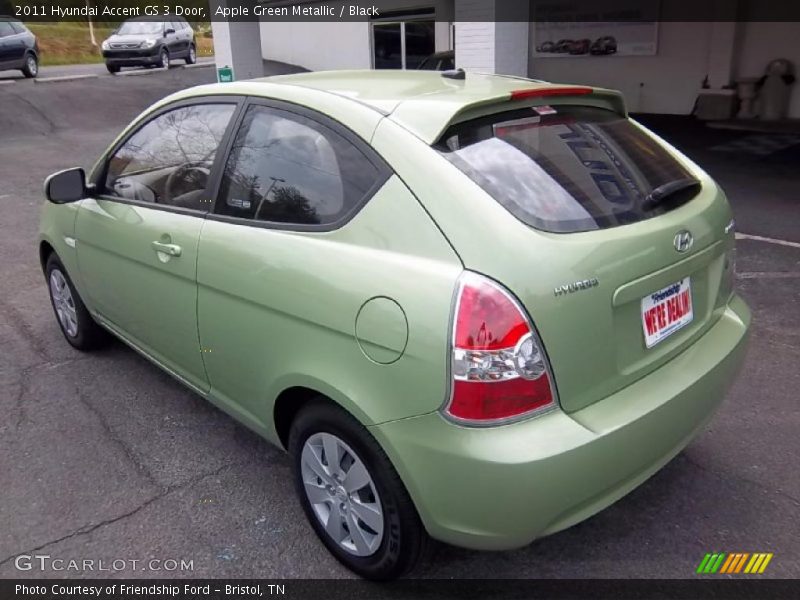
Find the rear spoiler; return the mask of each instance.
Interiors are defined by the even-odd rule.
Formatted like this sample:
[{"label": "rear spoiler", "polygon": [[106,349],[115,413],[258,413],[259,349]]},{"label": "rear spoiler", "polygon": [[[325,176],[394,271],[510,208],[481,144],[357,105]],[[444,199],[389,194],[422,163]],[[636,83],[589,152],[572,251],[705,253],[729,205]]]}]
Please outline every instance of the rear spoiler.
[{"label": "rear spoiler", "polygon": [[[535,87],[525,87],[494,95],[477,98],[473,102],[453,104],[445,102],[432,102],[423,107],[416,102],[401,103],[390,117],[410,130],[427,143],[433,145],[449,127],[457,123],[470,120],[491,114],[537,105],[577,105],[592,106],[613,111],[624,117],[628,116],[623,97],[619,92],[607,89],[582,86],[556,86],[539,84]],[[413,119],[410,111],[425,110],[427,118],[419,119],[418,112]]]}]

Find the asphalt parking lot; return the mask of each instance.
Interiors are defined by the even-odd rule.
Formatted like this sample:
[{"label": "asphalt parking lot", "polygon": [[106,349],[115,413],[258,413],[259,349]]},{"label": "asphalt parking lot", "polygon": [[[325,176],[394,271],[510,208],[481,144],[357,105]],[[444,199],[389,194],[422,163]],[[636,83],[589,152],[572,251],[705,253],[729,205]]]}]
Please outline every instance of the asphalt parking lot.
[{"label": "asphalt parking lot", "polygon": [[[92,356],[76,352],[63,340],[53,317],[35,245],[42,181],[50,172],[73,166],[88,167],[125,124],[150,103],[172,91],[214,79],[212,69],[175,69],[142,77],[109,77],[44,85],[21,82],[0,87],[0,337],[0,524],[0,577],[106,576],[102,573],[19,572],[13,558],[20,554],[43,554],[66,559],[171,559],[193,561],[193,570],[181,572],[123,570],[113,575],[133,577],[351,577],[318,542],[295,499],[287,458],[120,343]],[[797,471],[800,452],[800,212],[800,139],[766,154],[746,149],[749,133],[708,130],[680,119],[663,117],[644,120],[712,173],[729,194],[742,238],[738,241],[737,286],[755,314],[747,365],[709,428],[667,467],[623,500],[582,524],[513,552],[481,553],[441,546],[420,576],[440,578],[573,578],[689,578],[706,552],[773,552],[775,556],[763,577],[800,578],[800,478]]]},{"label": "asphalt parking lot", "polygon": [[[91,64],[45,66],[40,68],[39,79],[46,80],[51,78],[74,77],[111,77],[116,76],[109,73],[103,63]],[[19,81],[24,82],[25,78],[21,71],[13,70],[0,71],[0,84]],[[133,73],[149,72],[150,69],[143,67],[126,67],[121,72],[123,76]],[[208,66],[214,63],[214,57],[198,57],[197,65]],[[183,60],[177,59],[171,69],[182,68]]]}]

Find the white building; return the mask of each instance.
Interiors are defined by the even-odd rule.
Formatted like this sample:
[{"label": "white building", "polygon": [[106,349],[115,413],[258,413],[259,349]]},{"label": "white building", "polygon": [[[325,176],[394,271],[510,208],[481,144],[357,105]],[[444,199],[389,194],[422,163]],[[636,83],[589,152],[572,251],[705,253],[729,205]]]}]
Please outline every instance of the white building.
[{"label": "white building", "polygon": [[[617,23],[577,23],[562,30],[565,39],[572,35],[578,46],[570,51],[550,52],[544,42],[558,43],[559,28],[552,24],[531,22],[537,0],[510,3],[506,0],[393,0],[381,3],[381,16],[360,21],[294,22],[264,20],[260,22],[213,23],[218,67],[232,66],[238,80],[262,75],[262,58],[294,64],[312,70],[388,68],[415,68],[428,54],[454,49],[456,66],[467,70],[502,73],[552,81],[608,87],[622,91],[632,112],[690,114],[704,81],[713,91],[743,77],[760,77],[770,59],[788,58],[800,69],[800,22],[739,22],[728,20],[757,8],[759,0],[729,0],[715,3],[714,21],[688,22],[663,21],[639,26],[627,26]],[[592,55],[591,46],[598,38],[613,36],[618,47],[614,54]],[[651,0],[656,14],[669,15],[686,4],[681,0]],[[800,119],[800,91],[793,91],[789,116]],[[322,3],[263,0],[263,4],[275,6],[312,6]],[[616,0],[621,5],[641,6],[643,0]],[[324,2],[335,9],[354,2]],[[510,5],[516,13],[509,18]]]}]

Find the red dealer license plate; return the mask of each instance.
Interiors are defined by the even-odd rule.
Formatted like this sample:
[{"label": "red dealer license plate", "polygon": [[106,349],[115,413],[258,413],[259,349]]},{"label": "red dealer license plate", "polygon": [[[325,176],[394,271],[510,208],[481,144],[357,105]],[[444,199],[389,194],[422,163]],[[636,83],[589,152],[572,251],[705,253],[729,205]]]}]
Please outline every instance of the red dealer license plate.
[{"label": "red dealer license plate", "polygon": [[687,277],[679,281],[642,298],[641,305],[642,322],[646,347],[651,348],[673,333],[692,321],[693,315],[690,277]]}]

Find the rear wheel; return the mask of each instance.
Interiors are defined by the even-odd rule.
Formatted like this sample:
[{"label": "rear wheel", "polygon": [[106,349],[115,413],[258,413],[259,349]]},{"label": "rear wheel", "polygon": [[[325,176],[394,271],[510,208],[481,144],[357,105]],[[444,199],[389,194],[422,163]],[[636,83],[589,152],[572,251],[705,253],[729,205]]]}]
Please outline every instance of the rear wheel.
[{"label": "rear wheel", "polygon": [[197,61],[196,48],[194,44],[192,44],[189,49],[187,56],[185,59],[185,64],[190,65],[195,64]]},{"label": "rear wheel", "polygon": [[335,558],[360,576],[374,580],[388,580],[401,576],[411,570],[430,546],[430,541],[404,485],[380,446],[364,427],[339,407],[318,401],[303,409],[292,424],[288,445],[291,456],[296,490],[308,519],[318,536]]},{"label": "rear wheel", "polygon": [[39,69],[39,65],[38,58],[33,53],[29,53],[25,58],[25,62],[22,69],[21,69],[26,78],[34,78],[38,76]]},{"label": "rear wheel", "polygon": [[116,74],[120,72],[120,70],[121,70],[119,66],[115,65],[106,64],[106,67],[110,74]]},{"label": "rear wheel", "polygon": [[51,302],[57,321],[66,340],[74,347],[84,352],[101,346],[109,340],[109,334],[96,323],[92,318],[73,285],[63,265],[54,253],[48,257],[45,270],[50,294]]}]

